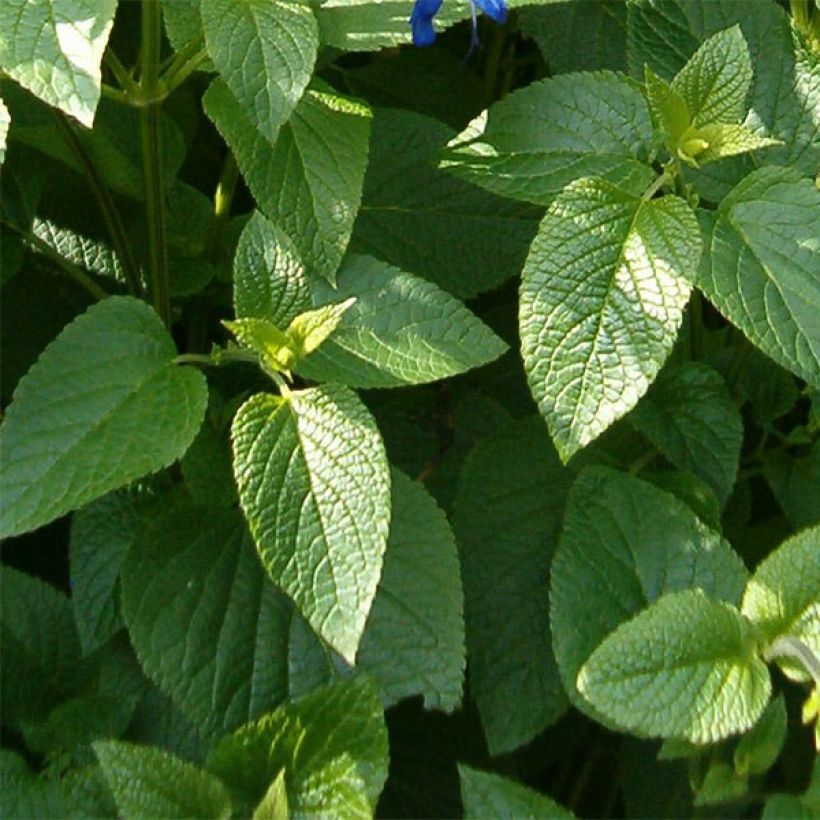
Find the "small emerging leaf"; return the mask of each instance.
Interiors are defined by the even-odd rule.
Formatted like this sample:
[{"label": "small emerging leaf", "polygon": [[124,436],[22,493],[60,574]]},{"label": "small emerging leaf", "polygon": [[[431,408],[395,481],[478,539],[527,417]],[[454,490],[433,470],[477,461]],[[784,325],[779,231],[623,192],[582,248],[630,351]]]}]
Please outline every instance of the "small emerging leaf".
[{"label": "small emerging leaf", "polygon": [[294,352],[297,362],[320,347],[325,340],[335,331],[344,315],[356,302],[356,297],[351,297],[340,303],[325,305],[302,313],[295,317],[287,329],[287,335],[290,347]]},{"label": "small emerging leaf", "polygon": [[291,340],[288,334],[281,331],[273,323],[263,319],[244,318],[231,321],[223,321],[223,325],[235,336],[241,345],[259,354],[263,365],[275,371],[289,374],[296,360],[296,355],[291,345]]}]

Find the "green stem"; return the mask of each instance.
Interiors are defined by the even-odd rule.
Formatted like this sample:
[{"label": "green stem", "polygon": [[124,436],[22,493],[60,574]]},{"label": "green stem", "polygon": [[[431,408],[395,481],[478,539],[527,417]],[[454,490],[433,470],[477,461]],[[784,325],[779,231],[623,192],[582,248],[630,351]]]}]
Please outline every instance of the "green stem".
[{"label": "green stem", "polygon": [[109,85],[102,83],[101,86],[101,95],[124,104],[130,104],[130,99],[127,92]]},{"label": "green stem", "polygon": [[132,295],[139,296],[142,292],[142,287],[139,267],[130,245],[123,223],[112,197],[100,178],[94,164],[86,152],[72,126],[61,112],[54,111],[54,117],[62,134],[82,168],[102,214],[116,254],[120,260],[128,289]]},{"label": "green stem", "polygon": [[99,300],[106,299],[110,295],[99,285],[80,267],[64,257],[56,251],[47,243],[33,233],[13,228],[21,235],[26,242],[50,260],[74,281],[88,292],[94,299]]},{"label": "green stem", "polygon": [[106,64],[113,74],[122,89],[130,95],[135,94],[139,92],[139,86],[111,48],[107,48],[104,54],[104,59]]},{"label": "green stem", "polygon": [[[149,274],[151,303],[166,326],[171,323],[165,221],[164,186],[163,182],[159,102],[142,107],[140,111],[140,123],[146,212],[148,229]],[[161,14],[158,0],[143,0],[142,13],[142,33],[140,71],[140,88],[145,99],[153,99],[158,88],[161,38]]]},{"label": "green stem", "polygon": [[209,55],[200,37],[188,43],[174,58],[160,79],[160,83],[164,90],[166,96],[172,92],[200,67]]},{"label": "green stem", "polygon": [[654,460],[657,455],[656,451],[652,449],[637,457],[630,465],[628,469],[631,474],[636,474]]},{"label": "green stem", "polygon": [[674,177],[667,171],[665,170],[645,191],[642,196],[642,200],[645,201],[652,199],[657,192],[666,185],[673,181]]}]

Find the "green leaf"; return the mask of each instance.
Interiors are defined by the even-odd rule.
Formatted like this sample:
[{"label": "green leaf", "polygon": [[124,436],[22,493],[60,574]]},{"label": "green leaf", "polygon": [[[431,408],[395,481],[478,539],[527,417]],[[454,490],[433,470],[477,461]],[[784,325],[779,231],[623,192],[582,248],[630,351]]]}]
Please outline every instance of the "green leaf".
[{"label": "green leaf", "polygon": [[735,771],[733,767],[725,761],[717,759],[710,762],[702,781],[694,790],[694,805],[698,807],[740,801],[748,793],[748,777]]},{"label": "green leaf", "polygon": [[[820,558],[820,526],[815,526],[789,538],[759,564],[748,584],[743,598],[742,613],[752,621],[770,643],[782,635],[799,639],[820,659],[820,652]],[[788,676],[798,680],[808,680],[809,676],[801,666],[790,660],[782,660],[783,669]]]},{"label": "green leaf", "polygon": [[108,245],[103,241],[85,236],[68,228],[63,227],[52,221],[35,217],[31,225],[32,233],[51,247],[62,257],[78,265],[91,273],[124,283],[125,279],[120,261]]},{"label": "green leaf", "polygon": [[299,646],[293,621],[298,619],[290,602],[271,584],[258,560],[240,510],[203,508],[183,496],[144,517],[122,571],[123,611],[134,647],[146,674],[173,699],[206,737],[232,730],[272,709],[298,689],[300,682],[292,683],[291,652],[300,651],[304,665],[313,658],[321,664],[325,652],[315,639]]},{"label": "green leaf", "polygon": [[214,81],[203,97],[204,109],[233,151],[240,169],[262,212],[291,237],[303,262],[310,270],[331,281],[347,246],[360,202],[365,170],[367,164],[371,114],[364,105],[329,91],[313,89],[306,92],[286,124],[281,128],[273,149],[256,129],[230,91],[221,81]]},{"label": "green leaf", "polygon": [[743,125],[735,124],[713,124],[703,126],[697,129],[696,136],[705,143],[704,149],[696,155],[697,165],[703,165],[727,157],[781,144],[780,140],[776,140],[756,134]]},{"label": "green leaf", "polygon": [[629,180],[651,181],[651,172],[646,165],[653,138],[651,121],[646,102],[637,85],[621,75],[610,72],[591,72],[559,76],[535,83],[513,93],[484,113],[450,144],[441,165],[465,179],[498,194],[546,205],[569,183],[582,177],[603,176],[622,185]]},{"label": "green leaf", "polygon": [[360,400],[348,389],[334,384],[290,393],[286,399],[263,393],[249,399],[237,413],[232,430],[234,468],[241,503],[263,562],[272,579],[295,601],[298,608],[318,634],[351,663],[354,658],[381,572],[390,519],[390,478],[384,447],[374,421]]},{"label": "green leaf", "polygon": [[5,466],[0,481],[0,494],[4,499],[0,528],[4,537],[35,529],[131,481],[167,466],[184,454],[202,422],[208,393],[202,373],[175,365],[175,344],[157,315],[146,304],[131,297],[111,297],[91,307],[61,332],[19,383],[1,429]]},{"label": "green leaf", "polygon": [[[349,790],[351,774],[360,780],[372,811],[386,779],[388,756],[387,735],[382,708],[376,689],[365,677],[338,681],[316,690],[302,700],[286,704],[255,722],[222,739],[209,756],[208,769],[220,777],[246,805],[255,806],[262,799],[277,776],[284,768],[289,808],[293,816],[300,817],[303,807],[316,809],[317,799],[322,790],[336,791],[332,778],[341,780],[340,786]],[[341,756],[353,764],[353,771],[348,763],[337,762]]]},{"label": "green leaf", "polygon": [[748,48],[739,24],[715,34],[704,42],[687,62],[672,82],[672,89],[685,100],[693,125],[700,126],[716,123],[738,123],[746,113],[746,100],[752,80],[752,66]]},{"label": "green leaf", "polygon": [[289,812],[285,780],[285,772],[283,768],[270,786],[264,797],[254,811],[252,820],[288,820]]},{"label": "green leaf", "polygon": [[17,726],[22,720],[34,721],[44,719],[51,708],[76,692],[75,668],[80,656],[80,646],[72,614],[70,600],[62,593],[38,579],[6,566],[1,566],[2,592],[0,599],[0,636],[2,640],[2,709],[4,726]]},{"label": "green leaf", "polygon": [[[538,208],[491,194],[436,167],[441,149],[457,133],[442,123],[414,112],[378,109],[375,116],[370,156],[359,213],[351,245],[354,250],[372,255],[400,268],[428,279],[458,297],[467,298],[491,289],[519,273],[541,214]],[[459,83],[464,72],[459,70]]]},{"label": "green leaf", "polygon": [[231,801],[223,785],[213,776],[182,760],[155,747],[141,746],[120,741],[96,741],[93,745],[121,815],[130,818],[228,818],[231,814]]},{"label": "green leaf", "polygon": [[16,752],[3,747],[0,751],[0,791],[3,796],[3,816],[9,820],[13,818],[55,818],[68,816],[67,801],[59,782],[41,777],[32,772],[23,757]]},{"label": "green leaf", "polygon": [[621,625],[600,644],[580,670],[577,680],[578,690],[594,707],[626,730],[651,737],[683,738],[695,743],[713,743],[751,728],[763,712],[771,693],[771,684],[767,667],[757,654],[753,629],[734,607],[708,598],[701,589],[689,589],[665,595],[632,619]]},{"label": "green leaf", "polygon": [[350,297],[341,302],[329,303],[301,313],[293,319],[287,330],[287,335],[298,361],[316,351],[333,335],[347,312],[357,301],[355,297]]},{"label": "green leaf", "polygon": [[508,752],[527,742],[562,715],[567,705],[553,657],[548,621],[548,578],[550,561],[557,538],[569,476],[559,462],[540,418],[531,417],[476,445],[464,462],[456,492],[453,521],[461,556],[464,587],[470,690],[476,701],[491,755]]},{"label": "green leaf", "polygon": [[241,346],[258,354],[263,366],[275,371],[289,373],[296,361],[296,356],[289,335],[267,320],[252,318],[244,318],[233,321],[223,320],[223,324],[235,337]]},{"label": "green leaf", "polygon": [[564,462],[600,434],[632,408],[650,385],[670,351],[682,319],[700,251],[700,238],[697,223],[687,204],[673,195],[647,201],[601,180],[579,180],[565,188],[547,212],[531,249],[522,276],[520,318],[523,357],[530,387]]},{"label": "green leaf", "polygon": [[207,416],[199,432],[181,461],[180,466],[187,490],[194,502],[204,507],[217,507],[221,508],[233,506],[237,500],[236,486],[234,482],[230,445],[225,423]]},{"label": "green leaf", "polygon": [[820,210],[820,194],[813,182],[788,169],[771,167],[755,171],[738,184],[720,205],[717,212],[701,212],[707,251],[703,256],[698,284],[710,301],[759,348],[777,362],[816,387],[820,385],[820,285],[817,262],[818,249],[817,214]]},{"label": "green leaf", "polygon": [[820,524],[820,441],[816,441],[807,454],[796,458],[786,451],[775,451],[767,454],[764,466],[764,475],[788,521],[797,529]]},{"label": "green leaf", "polygon": [[234,279],[233,302],[236,316],[240,318],[250,317],[268,320],[278,327],[286,327],[300,313],[310,307],[311,303],[306,270],[293,243],[282,230],[258,212],[254,212],[240,235],[233,263]]},{"label": "green leaf", "polygon": [[602,467],[590,467],[581,472],[570,491],[560,540],[551,571],[550,614],[555,654],[565,689],[574,705],[589,712],[589,707],[576,690],[576,678],[583,663],[613,630],[666,593],[699,587],[716,599],[738,604],[748,576],[741,560],[723,538],[700,522],[680,500],[635,477]]},{"label": "green leaf", "polygon": [[456,542],[446,517],[423,486],[394,469],[391,474],[392,496],[391,527],[382,575],[361,643],[357,665],[377,680],[388,707],[402,698],[422,694],[426,708],[439,708],[449,712],[460,705],[465,663],[463,596]]},{"label": "green leaf", "polygon": [[733,756],[734,770],[741,775],[759,775],[765,773],[774,765],[784,745],[787,729],[787,715],[784,697],[780,694],[769,703],[760,719],[750,731],[743,736],[735,749]]},{"label": "green leaf", "polygon": [[32,3],[27,0],[5,0],[0,7],[0,66],[8,75],[45,102],[58,108],[91,129],[95,113],[101,94],[100,64],[112,27],[117,4],[117,0],[54,0]]},{"label": "green leaf", "polygon": [[72,518],[69,552],[73,610],[83,654],[87,655],[104,645],[124,624],[120,613],[119,590],[120,570],[131,545],[137,537],[137,527],[141,516],[152,503],[150,494],[131,491],[122,491],[107,495],[78,511]]},{"label": "green leaf", "polygon": [[319,351],[299,364],[297,372],[313,380],[334,381],[356,387],[388,387],[429,382],[455,375],[498,358],[508,347],[460,302],[432,283],[391,267],[370,257],[351,256],[347,259],[339,273],[336,289],[322,282],[314,283],[314,303],[322,305],[334,302],[341,298],[355,298],[355,305],[345,313],[338,329]]},{"label": "green leaf", "polygon": [[318,47],[318,27],[309,4],[295,0],[200,0],[201,20],[208,52],[222,78],[254,127],[271,143],[275,142],[281,125],[288,119],[306,88],[311,77]]},{"label": "green leaf", "polygon": [[743,438],[743,425],[740,413],[722,377],[708,366],[693,361],[664,369],[655,383],[630,416],[631,423],[642,433],[679,469],[689,471],[704,480],[714,491],[721,503],[726,501],[735,482]]},{"label": "green leaf", "polygon": [[328,816],[356,820],[371,820],[374,814],[366,783],[361,775],[356,761],[348,753],[343,753],[304,779],[300,786],[300,793],[295,801],[297,809],[292,816],[296,818],[313,817],[319,820]]},{"label": "green leaf", "polygon": [[767,798],[762,816],[764,820],[815,820],[820,812],[820,758],[815,757],[811,780],[807,789],[802,795],[790,794],[774,794]]},{"label": "green leaf", "polygon": [[558,820],[567,820],[574,817],[572,812],[543,795],[514,781],[493,773],[480,771],[460,763],[458,767],[465,820],[478,820],[491,817],[497,820],[518,820],[522,818],[554,818]]},{"label": "green leaf", "polygon": [[654,120],[665,136],[671,154],[675,154],[680,139],[692,123],[686,100],[668,83],[646,66],[645,71],[645,87],[648,104]]}]

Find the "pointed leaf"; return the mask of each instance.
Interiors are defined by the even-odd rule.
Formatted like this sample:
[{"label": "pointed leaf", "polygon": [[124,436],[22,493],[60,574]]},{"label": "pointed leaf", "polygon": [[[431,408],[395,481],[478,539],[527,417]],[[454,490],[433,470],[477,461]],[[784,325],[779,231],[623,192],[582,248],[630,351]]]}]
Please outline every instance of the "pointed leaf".
[{"label": "pointed leaf", "polygon": [[[362,783],[372,811],[387,775],[387,735],[382,708],[375,688],[365,677],[338,681],[316,690],[301,700],[285,704],[256,722],[247,725],[221,740],[209,756],[208,769],[216,774],[238,795],[252,807],[261,800],[280,771],[284,769],[290,811],[297,817],[303,804],[316,806],[316,788],[328,788],[327,775],[334,770],[344,784],[354,774]],[[355,765],[352,773],[348,764],[334,763],[343,756]]]},{"label": "pointed leaf", "polygon": [[233,303],[237,318],[251,317],[268,320],[278,327],[286,328],[294,317],[311,306],[311,302],[306,270],[293,243],[284,232],[260,213],[255,210],[240,236],[233,262],[234,278]]},{"label": "pointed leaf", "polygon": [[312,74],[318,46],[318,28],[309,4],[295,0],[200,0],[200,14],[208,52],[216,68],[248,118],[264,137],[272,143],[276,140],[279,129],[288,118],[305,90]]},{"label": "pointed leaf", "polygon": [[66,817],[68,812],[67,801],[59,782],[36,775],[21,755],[7,748],[1,748],[0,753],[0,791],[3,797],[3,814],[5,818],[49,818]]},{"label": "pointed leaf", "polygon": [[130,297],[111,297],[92,307],[62,331],[18,384],[2,427],[4,467],[0,481],[0,494],[4,499],[0,528],[4,537],[32,530],[131,481],[169,465],[183,454],[201,425],[208,392],[203,374],[174,364],[176,346],[157,315],[147,304]]},{"label": "pointed leaf", "polygon": [[394,469],[391,474],[392,494],[391,526],[383,572],[362,640],[357,665],[373,676],[378,683],[388,706],[407,696],[422,694],[426,708],[439,708],[449,712],[460,705],[465,662],[463,596],[456,542],[446,517],[422,485]]},{"label": "pointed leaf", "polygon": [[215,818],[226,819],[231,816],[231,803],[227,791],[216,778],[188,763],[155,747],[141,746],[120,741],[95,741],[93,745],[121,815],[130,818]]},{"label": "pointed leaf", "polygon": [[771,683],[767,667],[757,654],[753,629],[734,607],[708,598],[701,590],[692,589],[666,595],[609,635],[581,668],[577,681],[578,690],[591,704],[624,729],[650,737],[683,738],[695,743],[713,743],[751,728],[763,712],[771,693]]},{"label": "pointed leaf", "polygon": [[787,715],[784,696],[780,694],[769,703],[758,723],[741,738],[733,754],[734,770],[741,775],[757,775],[765,773],[773,766],[781,752],[786,738],[787,728]]},{"label": "pointed leaf", "polygon": [[[146,674],[166,692],[206,737],[232,730],[279,705],[301,685],[291,680],[290,653],[294,648],[293,620],[298,618],[291,604],[270,582],[259,562],[240,510],[202,508],[183,496],[144,517],[122,572],[123,611],[134,647]],[[310,657],[322,662],[325,652],[315,639],[299,649],[306,663]]]},{"label": "pointed leaf", "polygon": [[350,297],[341,302],[328,304],[299,314],[290,324],[287,330],[287,334],[298,360],[316,351],[336,330],[346,313],[356,302],[356,297]]},{"label": "pointed leaf", "polygon": [[384,447],[372,417],[354,393],[335,384],[291,393],[286,399],[260,393],[241,406],[232,429],[235,474],[241,503],[264,565],[274,582],[290,595],[315,630],[349,661],[353,662],[380,575],[390,520],[390,478]]},{"label": "pointed leaf", "polygon": [[666,593],[691,588],[701,588],[717,599],[738,604],[748,575],[740,559],[724,539],[700,522],[689,508],[675,497],[637,478],[604,467],[590,467],[581,472],[570,491],[559,545],[552,564],[550,614],[555,652],[564,685],[574,705],[588,712],[589,707],[576,690],[577,672],[593,651],[615,628]]},{"label": "pointed leaf", "polygon": [[700,250],[699,226],[684,201],[671,196],[645,201],[601,180],[580,180],[568,186],[550,207],[532,246],[522,275],[520,321],[523,357],[530,387],[548,426],[559,453],[565,461],[632,408],[651,383],[671,349],[688,297]]},{"label": "pointed leaf", "polygon": [[289,811],[285,780],[285,772],[283,768],[270,786],[264,797],[254,811],[252,820],[289,820]]},{"label": "pointed leaf", "polygon": [[723,201],[716,212],[702,212],[706,246],[698,283],[710,301],[758,347],[777,362],[816,387],[820,387],[820,271],[818,267],[818,214],[820,210],[820,194],[813,182],[788,169],[770,167],[757,170],[740,182]]},{"label": "pointed leaf", "polygon": [[548,585],[549,565],[558,534],[569,474],[560,464],[540,418],[534,417],[511,426],[478,444],[466,458],[460,474],[454,504],[454,526],[462,559],[470,688],[478,707],[490,751],[494,756],[517,748],[560,717],[567,707],[553,655],[548,623]]},{"label": "pointed leaf", "polygon": [[453,376],[498,358],[507,346],[460,302],[430,282],[393,268],[370,257],[350,256],[339,273],[336,289],[319,282],[314,287],[314,300],[321,305],[346,297],[356,298],[356,303],[345,314],[336,332],[318,352],[298,365],[299,373],[315,380],[335,381],[357,387],[390,387],[406,384],[417,384]]},{"label": "pointed leaf", "polygon": [[360,103],[326,90],[310,90],[305,93],[286,125],[282,127],[273,149],[256,129],[230,91],[221,81],[214,81],[203,98],[204,109],[233,151],[240,169],[261,211],[292,238],[304,265],[331,282],[346,249],[359,205],[367,160],[371,115],[369,109]]},{"label": "pointed leaf", "polygon": [[663,370],[655,383],[630,416],[633,425],[648,438],[679,469],[689,471],[707,482],[721,502],[725,502],[735,482],[743,437],[743,425],[740,413],[722,377],[708,366],[692,362]]},{"label": "pointed leaf", "polygon": [[704,150],[696,156],[698,165],[703,165],[723,158],[781,144],[780,140],[775,140],[753,132],[745,126],[737,124],[714,124],[703,126],[697,130],[697,136],[707,144]]},{"label": "pointed leaf", "polygon": [[263,365],[273,370],[289,372],[296,361],[296,356],[292,346],[292,341],[288,334],[284,332],[269,321],[263,319],[249,318],[244,318],[233,321],[223,321],[223,325],[233,334],[241,346],[259,354]]},{"label": "pointed leaf", "polygon": [[87,127],[91,128],[101,92],[100,64],[113,23],[117,0],[50,0],[32,3],[27,0],[5,0],[0,6],[0,66],[8,75],[45,102],[62,110]]},{"label": "pointed leaf", "polygon": [[561,820],[568,820],[574,816],[571,812],[545,796],[514,781],[492,773],[479,771],[464,764],[458,765],[465,820],[480,820],[491,817],[497,820],[516,820],[527,817]]}]

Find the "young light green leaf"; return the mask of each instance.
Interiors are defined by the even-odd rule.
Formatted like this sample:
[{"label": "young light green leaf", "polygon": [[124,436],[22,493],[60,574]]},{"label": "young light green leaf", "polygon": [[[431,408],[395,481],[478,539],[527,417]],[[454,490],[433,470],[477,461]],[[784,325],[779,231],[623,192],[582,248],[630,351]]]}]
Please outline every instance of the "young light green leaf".
[{"label": "young light green leaf", "polygon": [[753,629],[734,607],[708,598],[701,589],[688,589],[663,596],[631,620],[621,625],[604,640],[581,668],[577,680],[578,691],[597,710],[628,731],[651,737],[682,738],[695,743],[713,743],[751,728],[763,712],[771,693],[771,683],[767,667],[757,654]]},{"label": "young light green leaf", "polygon": [[222,78],[254,127],[271,143],[275,142],[281,126],[288,118],[305,90],[311,77],[318,47],[318,28],[309,4],[295,0],[200,0],[200,14],[208,52]]},{"label": "young light green leaf", "polygon": [[371,820],[374,814],[366,783],[361,774],[356,760],[349,753],[343,753],[316,771],[306,777],[300,785],[299,793],[295,799],[294,817],[305,818],[314,817],[318,820],[328,816],[357,820]]},{"label": "young light green leaf", "polygon": [[752,81],[752,65],[748,47],[739,24],[712,35],[700,46],[673,80],[672,88],[685,100],[693,125],[700,126],[716,123],[738,123],[746,113],[746,101]]},{"label": "young light green leaf", "polygon": [[575,688],[578,671],[591,654],[614,629],[666,593],[699,587],[716,599],[738,604],[748,576],[744,564],[724,539],[700,522],[686,505],[673,496],[640,479],[603,467],[590,467],[581,472],[569,493],[561,537],[551,570],[550,615],[555,653],[564,686],[574,705],[588,713],[591,709]]},{"label": "young light green leaf", "polygon": [[[770,643],[783,635],[796,638],[803,642],[816,657],[820,658],[820,550],[820,526],[815,526],[789,538],[759,564],[748,584],[743,598],[742,611],[757,627]],[[798,680],[809,680],[808,671],[794,660],[777,658],[788,676]]]},{"label": "young light green leaf", "polygon": [[441,165],[467,180],[498,194],[546,205],[569,183],[582,177],[600,176],[621,184],[628,180],[651,181],[651,172],[645,164],[652,146],[652,125],[646,102],[637,85],[620,75],[610,72],[592,72],[559,76],[535,83],[510,95],[476,119],[462,134],[450,143]]},{"label": "young light green leaf", "polygon": [[293,319],[287,330],[287,337],[296,357],[297,362],[317,350],[335,332],[343,317],[356,301],[356,297],[349,297],[343,301],[324,305],[301,313]]},{"label": "young light green leaf", "polygon": [[297,359],[291,338],[287,333],[282,331],[271,322],[264,319],[248,318],[242,318],[233,321],[223,320],[222,324],[234,335],[241,346],[259,354],[263,365],[274,371],[289,373],[293,367]]},{"label": "young light green leaf", "polygon": [[698,284],[710,301],[758,347],[777,362],[816,387],[820,387],[820,273],[817,261],[820,247],[820,192],[811,180],[801,178],[794,170],[769,167],[757,170],[740,182],[723,201],[716,212],[701,212],[707,252],[703,254]]},{"label": "young light green leaf", "polygon": [[362,639],[357,666],[376,678],[388,706],[407,696],[422,694],[426,707],[451,711],[460,705],[465,663],[463,596],[456,542],[446,517],[423,486],[394,469],[391,474],[392,510],[390,533],[382,575]]},{"label": "young light green leaf", "polygon": [[[247,804],[253,807],[262,799],[279,773],[284,769],[289,809],[294,816],[300,816],[302,805],[311,806],[316,812],[316,789],[328,789],[332,795],[337,778],[343,788],[349,789],[351,774],[360,780],[372,812],[387,775],[387,734],[382,707],[375,687],[364,677],[342,680],[316,690],[301,700],[285,704],[256,722],[247,725],[219,742],[208,758],[208,769],[217,775]],[[337,762],[343,756],[346,762]]]},{"label": "young light green leaf", "polygon": [[268,320],[278,327],[285,328],[300,313],[310,308],[311,302],[307,273],[293,243],[283,231],[256,210],[241,233],[233,261],[234,282],[233,299],[235,313],[238,318],[249,317]]},{"label": "young light green leaf", "polygon": [[561,466],[541,419],[536,416],[516,423],[478,444],[465,459],[457,486],[453,521],[461,556],[464,587],[470,689],[476,701],[491,755],[513,751],[559,718],[567,708],[551,647],[548,613],[548,573],[569,480],[568,472]]},{"label": "young light green leaf", "polygon": [[133,480],[167,466],[183,454],[194,437],[203,418],[208,390],[203,374],[174,364],[176,351],[173,340],[154,311],[144,303],[131,297],[111,297],[97,304],[65,328],[46,349],[18,385],[2,427],[4,466],[0,482],[0,494],[4,500],[0,523],[3,537],[30,531]]},{"label": "young light green leaf", "polygon": [[321,87],[305,93],[287,123],[281,129],[273,149],[255,127],[224,83],[215,80],[202,98],[205,111],[232,149],[240,169],[262,212],[290,236],[303,262],[310,270],[331,281],[346,249],[360,201],[368,154],[371,114],[366,106]]},{"label": "young light green leaf", "polygon": [[231,816],[231,801],[226,789],[215,777],[180,759],[157,748],[112,740],[96,741],[93,745],[120,813],[127,818],[218,818],[225,820]]},{"label": "young light green leaf", "polygon": [[631,423],[642,433],[677,467],[695,474],[708,483],[722,504],[726,500],[735,482],[743,437],[743,425],[741,415],[722,377],[708,366],[693,362],[663,369],[655,383],[630,416]]},{"label": "young light green leaf", "polygon": [[737,124],[711,124],[697,128],[696,137],[705,144],[703,150],[698,153],[696,157],[697,165],[703,165],[723,158],[782,144],[780,140],[772,139],[753,132],[743,125]]},{"label": "young light green leaf", "polygon": [[480,771],[460,763],[458,767],[465,820],[481,820],[492,817],[498,820],[518,820],[522,818],[543,818],[553,820],[568,820],[574,817],[572,812],[545,796],[514,781],[493,773]]},{"label": "young light green leaf", "polygon": [[546,213],[522,273],[520,323],[523,357],[530,387],[564,461],[601,434],[611,424],[632,409],[656,375],[672,347],[694,279],[701,244],[697,222],[687,204],[672,195],[647,201],[601,180],[580,179],[566,187]]},{"label": "young light green leaf", "polygon": [[496,359],[506,350],[506,345],[460,302],[430,282],[398,270],[370,257],[351,256],[347,259],[339,273],[336,289],[320,282],[314,284],[314,301],[321,305],[346,297],[355,298],[356,303],[345,315],[335,333],[321,349],[298,365],[298,373],[312,379],[339,382],[356,387],[390,387],[406,384],[417,384],[449,377]]},{"label": "young light green leaf", "polygon": [[734,769],[740,775],[760,775],[769,770],[775,763],[783,747],[787,730],[787,715],[784,697],[780,694],[769,703],[760,719],[750,731],[743,736],[735,749],[733,756]]},{"label": "young light green leaf", "polygon": [[0,67],[11,77],[49,105],[55,106],[91,129],[101,92],[101,78],[100,65],[113,23],[117,0],[54,0],[32,3],[27,0],[5,0],[0,6]]},{"label": "young light green leaf", "polygon": [[[271,584],[258,560],[240,510],[198,507],[183,495],[145,517],[122,571],[123,611],[134,648],[147,675],[174,700],[205,737],[230,731],[272,709],[300,688],[301,682],[291,680],[290,653],[295,649],[293,623],[297,617],[290,602]],[[312,657],[328,666],[324,650],[315,638],[299,647],[305,664]]]},{"label": "young light green leaf", "polygon": [[654,120],[657,126],[665,136],[667,146],[672,154],[676,154],[678,144],[682,136],[689,127],[691,122],[689,111],[685,100],[678,92],[672,89],[671,85],[653,72],[650,67],[646,65],[645,72],[645,88],[648,104]]},{"label": "young light green leaf", "polygon": [[289,820],[289,811],[285,779],[285,771],[283,768],[272,782],[267,792],[254,811],[252,820]]},{"label": "young light green leaf", "polygon": [[383,444],[373,419],[358,398],[348,389],[334,384],[290,393],[286,399],[263,393],[249,399],[237,413],[232,430],[234,469],[242,505],[263,562],[272,579],[295,601],[299,609],[316,631],[351,663],[354,658],[381,572],[390,519],[390,476]]}]

